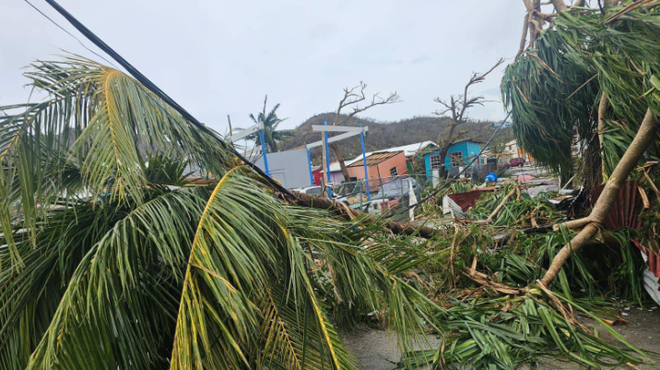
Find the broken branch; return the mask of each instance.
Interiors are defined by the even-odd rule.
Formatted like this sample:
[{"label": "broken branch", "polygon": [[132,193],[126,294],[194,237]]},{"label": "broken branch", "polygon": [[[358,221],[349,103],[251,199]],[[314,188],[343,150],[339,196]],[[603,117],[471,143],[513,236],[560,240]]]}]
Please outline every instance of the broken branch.
[{"label": "broken branch", "polygon": [[573,221],[573,226],[581,222],[587,222],[586,226],[566,245],[556,255],[546,273],[541,280],[544,285],[549,286],[570,256],[590,241],[596,234],[604,222],[614,203],[624,182],[637,164],[646,150],[653,141],[659,125],[659,121],[654,116],[649,108],[637,133],[608,180],[590,215],[584,219]]}]

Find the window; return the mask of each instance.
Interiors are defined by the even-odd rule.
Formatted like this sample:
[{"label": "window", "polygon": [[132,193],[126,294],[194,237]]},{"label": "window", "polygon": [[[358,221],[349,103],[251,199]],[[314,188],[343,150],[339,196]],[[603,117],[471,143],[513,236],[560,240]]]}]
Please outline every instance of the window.
[{"label": "window", "polygon": [[393,177],[397,176],[398,174],[397,167],[395,166],[390,169],[390,176]]},{"label": "window", "polygon": [[430,168],[433,169],[437,169],[442,167],[442,165],[443,165],[439,155],[433,155],[429,157],[430,163]]},{"label": "window", "polygon": [[454,153],[449,153],[451,165],[452,167],[456,167],[462,164],[463,162],[463,153],[461,152],[452,152]]}]

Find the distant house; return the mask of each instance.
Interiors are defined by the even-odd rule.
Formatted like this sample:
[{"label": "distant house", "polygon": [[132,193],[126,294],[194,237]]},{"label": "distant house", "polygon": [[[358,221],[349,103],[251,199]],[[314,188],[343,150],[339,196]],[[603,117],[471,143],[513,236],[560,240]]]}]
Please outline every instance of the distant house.
[{"label": "distant house", "polygon": [[[424,154],[424,159],[427,178],[432,177],[432,171],[443,166],[448,170],[454,167],[458,167],[463,166],[470,162],[472,158],[478,155],[480,151],[480,146],[481,142],[469,139],[454,143],[450,146],[444,159],[440,159],[440,150],[435,150]],[[481,164],[481,160],[478,157],[474,164]]]},{"label": "distant house", "polygon": [[[371,154],[366,157],[367,171],[369,179],[375,179],[384,178],[383,183],[387,182],[393,177],[401,175],[408,174],[404,151],[388,152],[378,152]],[[358,180],[362,180],[365,178],[364,165],[362,158],[346,166],[350,176]]]},{"label": "distant house", "polygon": [[[330,175],[330,180],[329,182],[333,184],[338,184],[344,182],[344,178],[339,162],[332,162],[330,165],[329,169]],[[345,161],[345,165],[347,166],[353,161]],[[323,170],[320,171],[323,172]]]},{"label": "distant house", "polygon": [[406,162],[408,173],[415,173],[414,165],[414,161],[430,151],[431,151],[439,147],[432,141],[423,141],[425,142],[420,142],[397,147],[386,149],[378,152],[394,152],[403,151],[406,158]]},{"label": "distant house", "polygon": [[525,150],[517,145],[517,141],[515,139],[505,143],[505,152],[511,156],[512,158],[516,157],[525,159],[527,161],[534,161],[534,158]]},{"label": "distant house", "polygon": [[322,166],[315,166],[313,169],[313,184],[318,186],[322,184],[322,179],[323,175]]},{"label": "distant house", "polygon": [[[374,154],[391,153],[396,153],[403,152],[404,157],[405,159],[406,169],[405,173],[413,173],[413,163],[416,159],[421,157],[425,153],[438,147],[433,141],[426,141],[380,150],[373,152],[368,152],[364,154],[368,157]],[[331,183],[340,183],[344,182],[344,178],[341,172],[340,166],[338,162],[334,162],[330,164],[329,172],[330,172]],[[345,160],[345,164],[347,168],[358,162],[359,162],[362,167],[362,154],[350,160]],[[364,178],[364,173],[358,176],[352,174],[357,170],[348,170],[352,181],[356,181]],[[383,175],[383,177],[389,177],[389,175]],[[399,171],[399,175],[403,172]],[[374,176],[370,175],[370,179]]]},{"label": "distant house", "polygon": [[504,144],[505,150],[504,148],[505,153],[509,154],[512,156],[517,156],[518,150],[517,142],[516,139],[514,139]]}]

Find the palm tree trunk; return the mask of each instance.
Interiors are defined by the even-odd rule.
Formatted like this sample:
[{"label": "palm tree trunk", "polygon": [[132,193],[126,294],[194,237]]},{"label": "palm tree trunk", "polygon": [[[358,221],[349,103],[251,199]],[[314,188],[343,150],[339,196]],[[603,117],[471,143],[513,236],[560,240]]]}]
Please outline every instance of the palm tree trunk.
[{"label": "palm tree trunk", "polygon": [[551,283],[571,255],[593,239],[604,222],[618,196],[620,189],[647,149],[653,142],[660,123],[654,116],[649,108],[635,137],[609,178],[590,215],[581,220],[575,220],[571,225],[586,225],[572,240],[558,252],[541,281],[546,287]]},{"label": "palm tree trunk", "polygon": [[[306,205],[312,208],[329,210],[339,215],[345,219],[350,220],[360,217],[364,217],[366,222],[379,222],[383,219],[377,216],[370,215],[358,210],[350,208],[343,203],[326,198],[311,196],[307,194],[293,191],[293,193],[298,199],[302,205]],[[387,221],[384,226],[394,234],[401,235],[416,236],[427,239],[438,236],[446,236],[445,229],[437,229],[425,226],[419,226],[409,223],[401,223],[393,221]]]}]

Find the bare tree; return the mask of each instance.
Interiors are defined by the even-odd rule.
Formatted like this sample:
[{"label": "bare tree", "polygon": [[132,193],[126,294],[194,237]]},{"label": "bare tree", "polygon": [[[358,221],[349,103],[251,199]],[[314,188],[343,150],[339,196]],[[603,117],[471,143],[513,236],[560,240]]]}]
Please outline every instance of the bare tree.
[{"label": "bare tree", "polygon": [[[496,64],[484,73],[474,73],[464,88],[463,94],[459,95],[451,95],[448,101],[438,98],[433,100],[443,106],[443,109],[434,112],[432,114],[445,118],[449,129],[448,134],[442,138],[442,134],[439,135],[437,141],[441,149],[439,158],[444,159],[447,154],[449,147],[459,138],[465,133],[461,131],[456,131],[456,128],[468,121],[467,111],[474,106],[482,106],[486,101],[483,96],[469,97],[469,89],[474,85],[483,82],[488,75],[496,68],[503,63],[503,59],[499,59]],[[440,166],[441,176],[445,176],[445,167]]]},{"label": "bare tree", "polygon": [[[332,126],[338,126],[343,125],[356,115],[374,107],[381,105],[393,104],[402,101],[396,91],[391,93],[386,97],[381,97],[379,93],[372,94],[369,99],[366,94],[367,84],[360,80],[359,85],[349,88],[344,88],[344,93],[342,98],[339,102],[333,121]],[[351,181],[347,170],[344,159],[336,143],[331,143],[330,147],[339,163],[345,182]],[[323,149],[323,159],[324,173],[327,173],[325,151]],[[351,111],[345,114],[346,109]]]}]

